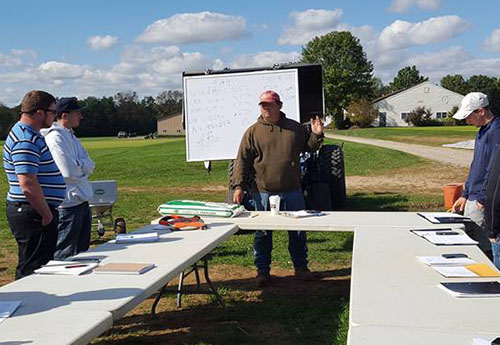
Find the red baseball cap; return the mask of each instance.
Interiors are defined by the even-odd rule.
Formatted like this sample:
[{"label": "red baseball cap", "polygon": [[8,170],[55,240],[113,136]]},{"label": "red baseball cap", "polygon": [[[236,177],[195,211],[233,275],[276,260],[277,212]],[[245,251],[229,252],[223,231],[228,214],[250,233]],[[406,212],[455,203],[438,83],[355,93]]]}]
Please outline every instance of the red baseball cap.
[{"label": "red baseball cap", "polygon": [[281,104],[280,95],[279,97],[278,93],[272,90],[266,90],[260,95],[259,100],[259,105],[262,103],[268,103],[275,102]]}]

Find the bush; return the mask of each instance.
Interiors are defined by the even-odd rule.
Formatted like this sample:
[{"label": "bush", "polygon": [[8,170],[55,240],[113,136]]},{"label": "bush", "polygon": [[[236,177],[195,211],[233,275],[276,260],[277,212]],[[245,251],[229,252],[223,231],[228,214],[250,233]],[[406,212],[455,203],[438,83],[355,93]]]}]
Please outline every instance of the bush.
[{"label": "bush", "polygon": [[446,126],[455,126],[459,124],[459,121],[455,119],[451,116],[448,116],[442,120],[443,125]]},{"label": "bush", "polygon": [[363,99],[357,99],[359,100],[352,101],[348,107],[346,115],[352,124],[358,126],[362,128],[368,127],[374,122],[378,115],[378,111],[372,104],[369,100]]},{"label": "bush", "polygon": [[442,120],[444,126],[453,126],[466,125],[466,121],[464,120],[458,120],[453,118],[453,115],[457,112],[459,108],[456,106],[455,106],[447,113],[447,117]]},{"label": "bush", "polygon": [[455,106],[448,112],[448,118],[447,116],[444,120],[443,118],[443,125],[448,126],[464,126],[468,123],[464,121],[466,120],[458,120],[453,118],[453,114],[454,116],[458,110],[458,108],[459,107]]},{"label": "bush", "polygon": [[443,125],[443,122],[432,118],[432,113],[431,109],[424,107],[417,107],[412,111],[408,114],[406,122],[412,125],[417,127],[432,126],[438,126]]}]

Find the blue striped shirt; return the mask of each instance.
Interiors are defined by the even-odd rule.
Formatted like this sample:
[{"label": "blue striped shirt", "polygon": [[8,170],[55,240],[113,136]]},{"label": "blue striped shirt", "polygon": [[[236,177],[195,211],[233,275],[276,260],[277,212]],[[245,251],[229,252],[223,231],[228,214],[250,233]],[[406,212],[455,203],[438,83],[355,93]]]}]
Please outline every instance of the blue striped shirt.
[{"label": "blue striped shirt", "polygon": [[17,174],[29,174],[36,175],[43,192],[46,202],[50,205],[57,206],[64,200],[66,187],[64,180],[41,134],[30,126],[21,122],[17,122],[12,128],[4,144],[3,151],[4,170],[6,171],[9,188],[7,196],[7,201],[13,201],[28,202],[20,187]]}]

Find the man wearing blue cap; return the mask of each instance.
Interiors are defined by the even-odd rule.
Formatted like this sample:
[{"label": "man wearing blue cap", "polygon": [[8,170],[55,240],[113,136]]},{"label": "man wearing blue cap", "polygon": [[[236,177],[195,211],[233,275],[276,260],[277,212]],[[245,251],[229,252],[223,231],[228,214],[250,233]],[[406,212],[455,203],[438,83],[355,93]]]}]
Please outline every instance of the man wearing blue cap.
[{"label": "man wearing blue cap", "polygon": [[88,250],[90,242],[91,226],[91,212],[88,201],[93,193],[91,185],[88,179],[95,167],[94,162],[89,158],[88,154],[74,134],[73,129],[79,126],[82,118],[81,110],[85,108],[79,106],[76,97],[70,98],[60,98],[56,103],[56,120],[50,128],[42,131],[51,153],[65,180],[67,187],[64,201],[59,207],[59,220],[57,245],[54,259],[61,260],[80,252]]},{"label": "man wearing blue cap", "polygon": [[468,124],[479,127],[475,140],[474,155],[462,195],[453,205],[453,211],[457,213],[463,213],[475,223],[473,227],[471,236],[479,242],[479,246],[491,259],[491,247],[487,232],[485,228],[484,209],[487,197],[486,189],[489,175],[491,170],[496,152],[500,145],[500,119],[492,114],[490,109],[487,95],[480,92],[471,92],[462,99],[460,108],[453,117],[459,120],[465,119]]}]

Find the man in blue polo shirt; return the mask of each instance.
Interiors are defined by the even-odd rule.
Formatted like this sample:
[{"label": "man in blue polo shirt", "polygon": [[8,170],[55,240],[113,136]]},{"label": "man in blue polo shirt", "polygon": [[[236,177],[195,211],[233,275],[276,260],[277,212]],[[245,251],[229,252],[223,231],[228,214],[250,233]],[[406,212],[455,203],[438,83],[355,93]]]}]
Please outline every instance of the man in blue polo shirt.
[{"label": "man in blue polo shirt", "polygon": [[481,249],[491,258],[491,247],[484,221],[484,206],[486,203],[486,189],[488,178],[497,150],[500,145],[500,119],[491,113],[487,96],[479,92],[473,92],[466,95],[461,102],[461,107],[453,117],[460,120],[466,119],[467,123],[480,128],[476,135],[473,161],[472,161],[468,177],[461,197],[457,200],[453,206],[453,211],[459,213],[463,212],[465,216],[468,216],[475,224],[473,231],[471,236],[478,242]]},{"label": "man in blue polo shirt", "polygon": [[57,207],[64,199],[66,186],[63,178],[43,138],[40,133],[40,129],[50,127],[55,118],[55,98],[47,92],[34,90],[27,93],[22,101],[20,119],[12,128],[5,142],[3,150],[4,170],[6,171],[9,187],[6,212],[10,228],[18,244],[18,263],[16,271],[16,280],[26,276],[53,258],[57,237],[58,214]]}]

